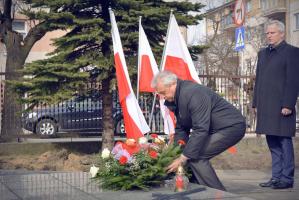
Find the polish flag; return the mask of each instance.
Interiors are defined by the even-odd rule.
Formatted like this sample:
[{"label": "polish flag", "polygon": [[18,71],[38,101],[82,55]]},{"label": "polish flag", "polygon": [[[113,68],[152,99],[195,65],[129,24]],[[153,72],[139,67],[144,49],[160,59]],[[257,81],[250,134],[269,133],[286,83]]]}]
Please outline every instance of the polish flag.
[{"label": "polish flag", "polygon": [[[167,34],[165,47],[164,48],[164,55],[162,59],[162,70],[167,70],[172,72],[176,74],[180,79],[193,81],[199,83],[201,83],[198,76],[190,54],[187,47],[186,43],[182,35],[174,15],[171,12],[170,19]],[[233,154],[237,154],[237,149],[234,145],[228,149],[229,153]]]},{"label": "polish flag", "polygon": [[[155,60],[148,40],[143,28],[141,24],[141,19],[139,22],[139,47],[138,51],[139,61],[138,65],[139,81],[138,79],[139,87],[139,91],[144,92],[154,92],[154,90],[151,86],[151,82],[153,78],[159,71],[158,66]],[[170,112],[166,106],[164,106],[164,100],[160,100],[160,108],[162,116],[164,120],[164,130],[165,134],[174,134],[175,130],[174,129],[174,123],[173,119],[170,114]]]},{"label": "polish flag", "polygon": [[154,92],[154,90],[151,86],[151,82],[154,76],[155,75],[159,72],[158,67],[153,54],[149,43],[143,28],[141,24],[141,19],[139,22],[139,40],[138,57],[139,61],[138,65],[139,81],[138,79],[139,87],[139,91],[144,92]]},{"label": "polish flag", "polygon": [[174,73],[178,76],[178,78],[185,80],[190,80],[195,82],[200,83],[200,81],[196,71],[185,41],[181,33],[181,32],[174,15],[171,12],[169,23],[164,51],[164,55],[162,59],[162,70],[166,70],[170,71]]},{"label": "polish flag", "polygon": [[171,135],[175,133],[175,119],[174,121],[175,116],[174,113],[169,110],[164,104],[165,100],[164,99],[160,99],[159,101],[160,105],[160,109],[162,116],[164,120],[164,133],[168,135]]},{"label": "polish flag", "polygon": [[127,138],[132,138],[136,140],[141,137],[146,133],[150,131],[150,129],[146,122],[138,103],[132,88],[130,81],[123,51],[119,33],[113,11],[109,9],[110,18],[111,22],[111,31],[113,43],[114,57],[116,71],[117,85],[118,83],[119,99],[123,113],[124,121]]}]

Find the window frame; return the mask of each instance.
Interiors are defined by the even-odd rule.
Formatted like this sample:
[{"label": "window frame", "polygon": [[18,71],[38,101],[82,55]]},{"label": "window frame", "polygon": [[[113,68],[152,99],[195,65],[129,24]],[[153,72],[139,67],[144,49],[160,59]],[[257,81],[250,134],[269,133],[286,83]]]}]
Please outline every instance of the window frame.
[{"label": "window frame", "polygon": [[23,40],[25,38],[28,32],[27,27],[26,21],[24,20],[13,20],[12,24],[13,23],[15,22],[16,23],[24,23],[24,29],[23,30],[19,29],[14,29],[13,27],[13,30],[19,33],[23,36]]},{"label": "window frame", "polygon": [[245,8],[246,12],[251,12],[252,8],[252,1],[251,0],[247,0],[245,4]]},{"label": "window frame", "polygon": [[295,20],[295,29],[298,30],[299,30],[299,12],[294,14]]}]

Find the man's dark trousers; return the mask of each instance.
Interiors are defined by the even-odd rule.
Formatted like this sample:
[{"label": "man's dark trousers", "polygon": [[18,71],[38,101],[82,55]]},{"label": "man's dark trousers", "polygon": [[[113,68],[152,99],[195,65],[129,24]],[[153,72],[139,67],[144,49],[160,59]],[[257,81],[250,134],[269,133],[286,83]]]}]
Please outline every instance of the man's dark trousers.
[{"label": "man's dark trousers", "polygon": [[267,143],[271,153],[272,161],[272,177],[273,179],[282,181],[289,184],[293,184],[294,180],[294,170],[295,166],[294,161],[294,153],[293,146],[292,137],[285,137],[269,135],[266,135],[266,137]]},{"label": "man's dark trousers", "polygon": [[196,160],[193,159],[188,161],[188,163],[192,170],[194,175],[199,183],[210,187],[225,191],[225,187],[221,183],[209,161],[210,159],[226,150],[230,147],[234,145],[242,139],[245,133],[245,123],[241,123],[225,128],[214,133],[210,135],[205,144],[201,152],[200,158]]}]

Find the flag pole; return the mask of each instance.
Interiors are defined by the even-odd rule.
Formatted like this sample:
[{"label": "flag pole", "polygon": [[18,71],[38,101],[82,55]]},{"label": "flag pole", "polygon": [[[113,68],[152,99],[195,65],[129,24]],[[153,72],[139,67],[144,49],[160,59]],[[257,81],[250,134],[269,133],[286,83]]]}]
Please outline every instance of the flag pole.
[{"label": "flag pole", "polygon": [[[164,60],[165,54],[165,53],[167,45],[167,41],[169,33],[169,29],[170,23],[172,19],[173,15],[173,10],[171,9],[169,21],[168,26],[166,37],[166,38],[163,51],[162,58],[160,65],[160,71],[162,71],[162,67],[165,59]],[[154,110],[156,99],[157,93],[154,93],[154,97],[153,99],[151,112],[149,120],[149,126],[151,130],[152,125],[151,125],[153,117]],[[149,133],[147,133],[147,138],[149,138]]]},{"label": "flag pole", "polygon": [[136,91],[137,97],[137,102],[139,102],[139,89],[140,73],[140,69],[141,71],[140,66],[141,62],[140,57],[140,48],[141,50],[140,45],[141,45],[140,42],[141,26],[141,18],[143,17],[139,16],[139,40],[138,47],[139,45],[138,52],[138,59],[137,74],[137,93]]},{"label": "flag pole", "polygon": [[162,68],[162,67],[165,61],[165,53],[167,45],[167,41],[169,34],[169,29],[170,25],[173,15],[173,11],[171,8],[171,10],[168,26],[167,33],[165,42],[163,51],[162,58],[160,65],[160,71],[164,70]]}]

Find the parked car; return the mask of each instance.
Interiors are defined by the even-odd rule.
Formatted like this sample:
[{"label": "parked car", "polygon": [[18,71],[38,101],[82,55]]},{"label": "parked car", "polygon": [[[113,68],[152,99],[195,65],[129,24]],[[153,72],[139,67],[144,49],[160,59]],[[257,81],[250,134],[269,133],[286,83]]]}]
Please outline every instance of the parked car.
[{"label": "parked car", "polygon": [[[53,136],[58,133],[65,132],[88,133],[97,133],[102,132],[102,104],[100,98],[86,98],[82,100],[81,98],[76,98],[66,101],[57,105],[38,107],[34,109],[30,112],[23,114],[23,128],[34,133],[39,134],[43,136]],[[113,112],[113,117],[115,120],[114,127],[115,125],[115,133],[120,135],[124,134],[124,130],[123,119],[121,110],[116,108]]]}]

